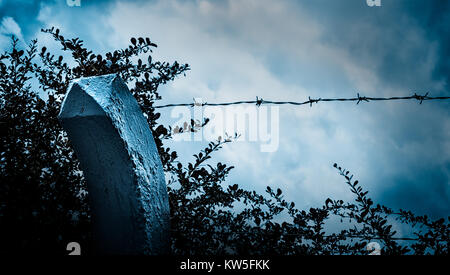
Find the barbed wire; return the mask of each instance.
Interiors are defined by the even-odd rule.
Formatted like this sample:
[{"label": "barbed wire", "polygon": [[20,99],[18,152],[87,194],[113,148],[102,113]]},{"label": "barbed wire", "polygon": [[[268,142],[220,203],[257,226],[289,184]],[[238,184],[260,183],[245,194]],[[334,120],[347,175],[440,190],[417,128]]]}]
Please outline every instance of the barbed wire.
[{"label": "barbed wire", "polygon": [[256,100],[245,101],[225,102],[219,103],[197,102],[195,100],[191,103],[178,103],[155,106],[143,106],[146,108],[153,108],[158,109],[163,108],[183,106],[189,107],[200,106],[226,106],[244,104],[256,104],[258,107],[265,104],[280,105],[291,105],[300,106],[309,104],[311,108],[314,103],[325,102],[331,102],[335,101],[339,102],[350,101],[356,101],[358,105],[360,102],[381,101],[406,100],[417,100],[421,105],[423,101],[432,100],[445,100],[450,99],[450,96],[431,97],[428,92],[424,95],[419,95],[415,93],[411,96],[395,97],[370,97],[362,96],[357,92],[357,96],[352,98],[321,98],[313,99],[309,96],[307,100],[302,102],[290,101],[273,101],[263,100],[262,98],[256,97]]}]

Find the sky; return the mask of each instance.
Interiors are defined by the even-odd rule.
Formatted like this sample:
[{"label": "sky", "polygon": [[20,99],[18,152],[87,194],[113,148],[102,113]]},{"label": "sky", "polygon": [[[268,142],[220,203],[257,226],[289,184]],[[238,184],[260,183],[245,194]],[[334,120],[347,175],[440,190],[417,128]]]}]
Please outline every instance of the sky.
[{"label": "sky", "polygon": [[[11,33],[26,43],[35,38],[49,49],[58,52],[59,48],[48,35],[40,32],[41,28],[58,27],[65,37],[79,37],[95,52],[103,53],[128,46],[130,37],[150,37],[158,46],[152,56],[153,60],[188,63],[192,70],[161,88],[162,103],[190,103],[195,97],[207,102],[254,100],[257,96],[266,100],[283,101],[304,101],[309,98],[355,97],[357,93],[370,97],[404,96],[429,92],[431,96],[449,96],[450,66],[450,1],[408,0],[381,0],[381,6],[368,7],[365,0],[326,0],[280,1],[258,0],[228,1],[173,1],[169,0],[139,1],[96,1],[80,0],[80,6],[70,6],[66,0],[42,1],[0,1],[0,49],[8,49]],[[235,166],[226,182],[263,192],[267,186],[284,189],[285,199],[295,202],[299,208],[318,207],[328,198],[348,200],[354,199],[343,179],[333,167],[333,162],[350,170],[375,201],[396,209],[400,208],[435,217],[450,216],[450,106],[448,101],[406,102],[321,103],[311,106],[279,106],[278,117],[274,121],[279,138],[278,147],[271,152],[261,152],[262,141],[245,140],[228,144],[212,159]],[[193,161],[192,155],[207,145],[208,141],[171,141],[166,144],[177,150],[183,161]],[[163,109],[161,121],[169,126],[179,120],[171,109]]]}]

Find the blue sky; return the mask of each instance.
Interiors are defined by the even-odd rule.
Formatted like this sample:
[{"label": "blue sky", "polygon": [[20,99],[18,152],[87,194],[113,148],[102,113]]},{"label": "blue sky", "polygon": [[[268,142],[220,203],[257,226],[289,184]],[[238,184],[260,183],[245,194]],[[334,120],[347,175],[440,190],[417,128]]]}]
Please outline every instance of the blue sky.
[{"label": "blue sky", "polygon": [[[191,102],[193,97],[200,97],[209,102],[252,100],[257,96],[270,100],[286,100],[303,101],[309,97],[354,97],[357,92],[367,96],[399,96],[429,92],[432,96],[449,95],[450,1],[406,0],[382,0],[382,7],[368,7],[365,0],[268,1],[264,0],[229,1],[81,1],[81,7],[69,7],[65,0],[51,1],[0,1],[0,49],[9,47],[9,35],[13,34],[26,41],[36,38],[50,49],[59,50],[49,36],[39,32],[40,28],[57,26],[66,37],[80,36],[89,47],[98,52],[110,51],[128,45],[130,37],[147,36],[158,45],[152,59],[190,63],[191,72],[160,89],[164,102]],[[350,200],[352,196],[344,182],[332,166],[335,162],[351,170],[376,201],[395,208],[402,208],[437,217],[450,215],[450,127],[449,102],[408,102],[338,103],[322,103],[312,107],[281,107],[279,125],[280,144],[276,152],[261,152],[258,142],[238,142],[228,145],[216,155],[216,160],[236,166],[227,181],[262,192],[267,185],[284,189],[286,198],[295,202],[301,208],[318,206],[329,197]],[[207,142],[171,142],[186,161]],[[162,121],[169,124],[175,120],[169,109],[162,111]]]}]

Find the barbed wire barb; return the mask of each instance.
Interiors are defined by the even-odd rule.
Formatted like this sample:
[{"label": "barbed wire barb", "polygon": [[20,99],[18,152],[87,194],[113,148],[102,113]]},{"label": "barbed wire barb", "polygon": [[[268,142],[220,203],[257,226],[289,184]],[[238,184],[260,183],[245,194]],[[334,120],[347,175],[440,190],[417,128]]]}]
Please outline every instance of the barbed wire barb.
[{"label": "barbed wire barb", "polygon": [[361,97],[359,93],[357,93],[357,97],[358,99],[357,104],[358,106],[360,102],[363,101],[369,102],[369,99],[366,97],[365,96]]}]

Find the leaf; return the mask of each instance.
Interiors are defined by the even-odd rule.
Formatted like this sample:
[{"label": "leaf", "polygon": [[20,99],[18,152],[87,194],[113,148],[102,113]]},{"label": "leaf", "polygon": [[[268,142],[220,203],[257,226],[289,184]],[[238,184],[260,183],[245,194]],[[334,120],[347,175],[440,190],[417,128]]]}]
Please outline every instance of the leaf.
[{"label": "leaf", "polygon": [[277,190],[277,194],[275,195],[280,196],[282,194],[282,190],[278,188]]}]

